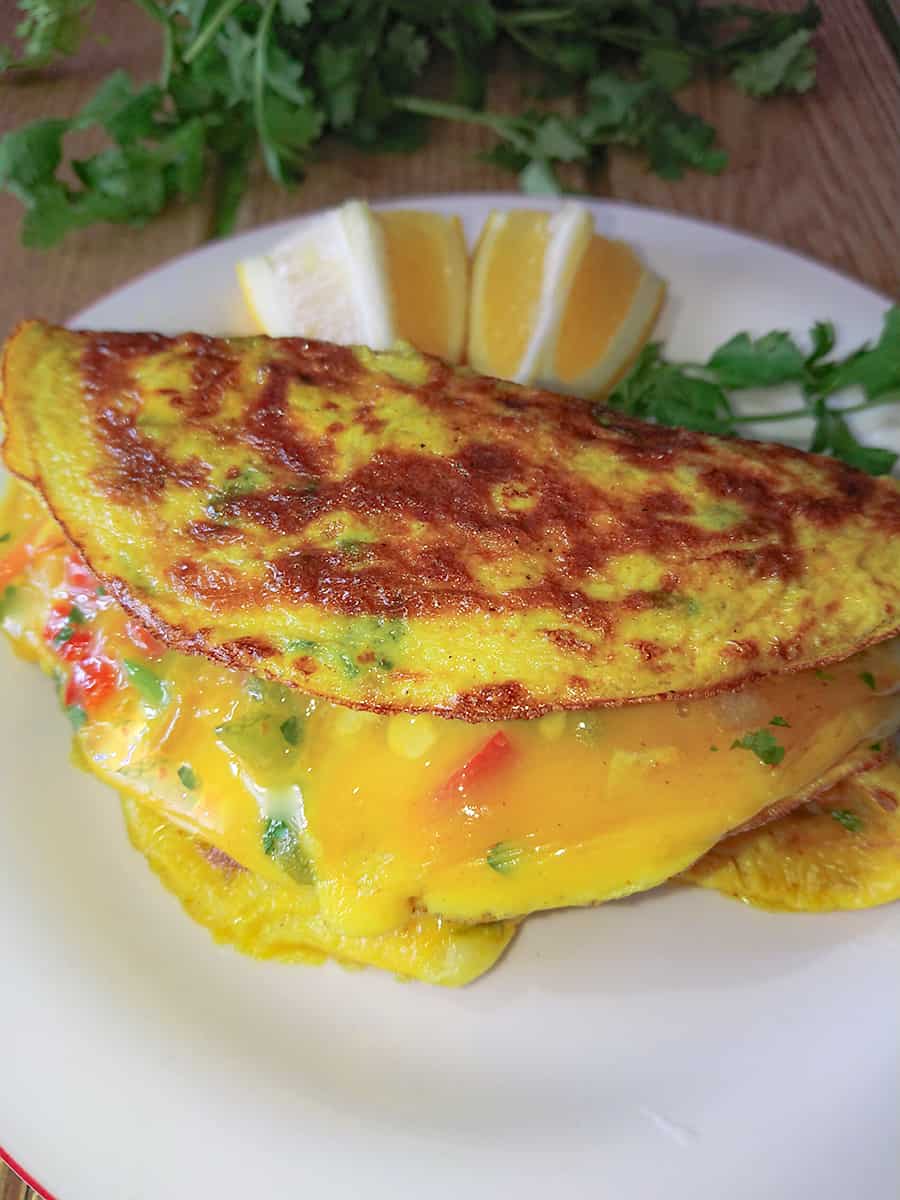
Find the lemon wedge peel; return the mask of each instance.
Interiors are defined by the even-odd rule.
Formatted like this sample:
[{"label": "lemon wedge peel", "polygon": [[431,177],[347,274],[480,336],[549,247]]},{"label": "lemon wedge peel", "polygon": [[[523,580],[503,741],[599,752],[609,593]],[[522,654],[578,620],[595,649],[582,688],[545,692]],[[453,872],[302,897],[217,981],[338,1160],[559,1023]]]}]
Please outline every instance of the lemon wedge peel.
[{"label": "lemon wedge peel", "polygon": [[549,346],[554,342],[565,312],[577,270],[593,233],[593,220],[587,208],[575,202],[567,202],[550,219],[548,229],[549,238],[545,254],[539,302],[533,328],[525,354],[512,381],[525,384],[534,382],[538,377]]}]

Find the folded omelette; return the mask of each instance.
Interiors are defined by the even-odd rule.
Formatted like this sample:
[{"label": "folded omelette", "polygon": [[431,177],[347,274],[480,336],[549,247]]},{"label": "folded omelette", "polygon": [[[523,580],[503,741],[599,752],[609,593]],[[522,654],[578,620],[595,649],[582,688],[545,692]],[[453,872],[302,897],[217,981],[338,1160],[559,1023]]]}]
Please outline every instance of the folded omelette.
[{"label": "folded omelette", "polygon": [[896,898],[900,875],[893,816],[900,792],[891,739],[900,722],[900,485],[793,449],[652,426],[566,398],[476,376],[412,352],[380,353],[303,340],[75,332],[27,321],[8,340],[1,369],[6,463],[17,478],[5,503],[2,624],[16,646],[53,674],[74,727],[79,762],[122,793],[130,836],[166,884],[216,936],[258,956],[370,963],[429,982],[460,984],[487,970],[531,911],[612,900],[677,877],[775,908],[859,907]]}]

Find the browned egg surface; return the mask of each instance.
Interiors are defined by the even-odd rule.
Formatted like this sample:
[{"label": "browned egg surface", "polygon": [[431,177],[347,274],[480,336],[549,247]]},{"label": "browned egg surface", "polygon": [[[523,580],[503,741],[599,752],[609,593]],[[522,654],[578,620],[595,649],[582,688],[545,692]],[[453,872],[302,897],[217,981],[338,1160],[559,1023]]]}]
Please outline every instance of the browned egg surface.
[{"label": "browned egg surface", "polygon": [[92,569],[122,605],[153,628],[167,644],[343,704],[378,711],[429,712],[480,723],[683,693],[704,695],[745,680],[795,672],[842,659],[896,632],[900,623],[900,485],[797,450],[648,425],[575,400],[467,374],[412,352],[382,354],[302,340],[76,332],[28,321],[8,341],[2,365],[7,463],[36,484]]}]

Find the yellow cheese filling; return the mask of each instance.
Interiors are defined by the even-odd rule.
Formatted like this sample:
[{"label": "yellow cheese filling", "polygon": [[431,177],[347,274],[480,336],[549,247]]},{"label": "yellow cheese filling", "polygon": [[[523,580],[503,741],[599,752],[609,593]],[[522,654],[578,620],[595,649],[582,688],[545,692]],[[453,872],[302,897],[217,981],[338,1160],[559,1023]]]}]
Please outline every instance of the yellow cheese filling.
[{"label": "yellow cheese filling", "polygon": [[598,902],[653,886],[689,866],[725,834],[787,798],[812,794],[838,778],[850,753],[890,733],[900,722],[900,660],[895,643],[880,646],[827,669],[769,678],[734,694],[482,725],[418,715],[384,716],[346,709],[155,644],[92,579],[32,495],[17,486],[7,502],[2,528],[10,534],[1,623],[18,648],[55,674],[75,725],[80,757],[92,772],[276,884],[316,885],[318,909],[329,928],[346,937],[370,937],[405,928],[420,911],[462,922],[488,921],[552,907]]}]

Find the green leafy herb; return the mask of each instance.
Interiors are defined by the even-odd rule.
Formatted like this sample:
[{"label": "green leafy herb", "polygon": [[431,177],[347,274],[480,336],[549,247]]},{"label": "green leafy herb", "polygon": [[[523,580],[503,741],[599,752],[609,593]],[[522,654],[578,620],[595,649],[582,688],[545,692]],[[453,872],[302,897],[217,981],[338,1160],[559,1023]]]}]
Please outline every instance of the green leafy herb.
[{"label": "green leafy herb", "polygon": [[185,763],[178,768],[177,774],[179,779],[184,787],[188,790],[195,790],[200,786],[200,781],[193,769],[189,764]]},{"label": "green leafy herb", "polygon": [[168,697],[165,685],[156,673],[139,660],[123,659],[123,666],[130,682],[134,685],[144,701],[154,710],[160,710],[166,705]]},{"label": "green leafy herb", "polygon": [[45,66],[56,58],[69,56],[76,51],[83,37],[94,6],[94,0],[19,0],[18,6],[23,16],[15,30],[16,37],[23,45],[19,56],[0,46],[0,71],[8,68],[31,69]]},{"label": "green leafy herb", "polygon": [[11,532],[4,532],[0,537],[0,544],[10,541],[12,536]]},{"label": "green leafy herb", "polygon": [[831,817],[846,829],[851,832],[856,833],[861,831],[864,826],[864,822],[861,817],[849,810],[845,809],[835,809],[830,812]]},{"label": "green leafy herb", "polygon": [[775,45],[749,58],[732,72],[731,78],[741,89],[751,96],[760,97],[771,95],[778,91],[806,92],[815,83],[815,53],[810,44],[810,33],[808,29],[799,29]]},{"label": "green leafy herb", "polygon": [[868,748],[872,751],[876,753],[881,752],[882,748],[882,744],[881,741],[870,744]]},{"label": "green leafy herb", "polygon": [[[29,246],[49,246],[73,230],[101,221],[142,225],[176,200],[194,198],[210,177],[215,199],[214,233],[231,230],[256,156],[281,185],[301,180],[326,134],[371,151],[411,151],[425,142],[433,119],[471,122],[487,128],[498,138],[488,157],[517,176],[522,189],[538,195],[562,191],[560,172],[576,167],[589,176],[603,165],[609,147],[622,146],[642,154],[656,173],[672,179],[691,169],[717,173],[727,162],[710,125],[681,105],[676,92],[696,76],[724,76],[753,97],[806,91],[814,81],[815,57],[810,38],[821,16],[810,2],[792,12],[766,12],[744,4],[705,5],[698,0],[610,0],[548,5],[545,0],[479,0],[467,4],[374,0],[131,0],[159,26],[162,51],[159,81],[136,88],[122,71],[111,75],[81,113],[66,121],[48,117],[7,134],[0,143],[0,183],[26,206],[23,236]],[[40,66],[76,51],[93,13],[93,0],[19,0],[21,52],[0,51],[0,69]],[[492,71],[502,57],[523,82],[523,101],[515,113],[484,107]],[[66,135],[90,127],[100,129],[109,141],[89,157],[72,157]],[[452,94],[434,98],[430,66],[441,56],[453,66]],[[574,113],[558,111],[560,97],[572,97]]]},{"label": "green leafy herb", "polygon": [[66,714],[73,728],[76,732],[82,728],[86,721],[87,715],[85,708],[79,704],[65,706]]},{"label": "green leafy herb", "polygon": [[784,727],[789,728],[790,726],[789,722],[781,716],[774,716],[769,723],[772,726]]},{"label": "green leafy herb", "polygon": [[[659,343],[646,346],[630,372],[609,397],[608,404],[594,407],[598,423],[608,422],[610,408],[664,424],[719,435],[738,434],[746,424],[766,425],[806,417],[813,425],[808,449],[818,453],[827,453],[856,468],[877,476],[891,471],[899,455],[884,448],[865,446],[852,432],[846,416],[900,400],[900,306],[886,313],[881,334],[875,345],[864,345],[843,358],[832,358],[836,335],[830,323],[817,322],[810,331],[811,350],[805,354],[790,334],[779,330],[755,339],[742,332],[715,350],[705,363],[674,363],[664,359]],[[788,385],[801,388],[802,407],[739,414],[733,402],[733,392]],[[861,389],[862,398],[853,402],[832,402],[851,387]]]},{"label": "green leafy herb", "polygon": [[299,831],[293,822],[277,818],[269,818],[264,823],[262,833],[262,844],[265,854],[279,862],[288,875],[298,883],[309,884],[315,882],[315,874],[311,863],[299,842]]},{"label": "green leafy herb", "polygon": [[488,850],[486,857],[487,865],[493,870],[502,874],[506,874],[514,870],[518,865],[523,853],[522,848],[508,843],[502,842],[496,844]]},{"label": "green leafy herb", "polygon": [[875,691],[877,686],[874,675],[870,671],[865,671],[860,673],[859,677],[861,680],[870,690]]},{"label": "green leafy herb", "polygon": [[805,362],[804,356],[788,333],[773,332],[754,340],[746,333],[738,334],[716,350],[710,358],[707,365],[719,385],[726,388],[764,387],[803,379]]},{"label": "green leafy herb", "polygon": [[784,759],[785,749],[778,741],[770,729],[761,729],[747,734],[740,738],[733,741],[730,748],[734,749],[738,748],[750,751],[756,755],[763,764],[771,766],[776,766]]}]

